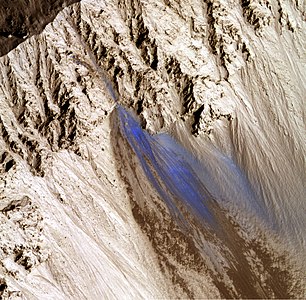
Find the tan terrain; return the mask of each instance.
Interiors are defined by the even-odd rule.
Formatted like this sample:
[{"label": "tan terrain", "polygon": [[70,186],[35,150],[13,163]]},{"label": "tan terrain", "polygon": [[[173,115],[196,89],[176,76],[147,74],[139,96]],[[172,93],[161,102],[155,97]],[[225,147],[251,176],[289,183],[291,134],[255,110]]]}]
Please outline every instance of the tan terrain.
[{"label": "tan terrain", "polygon": [[306,249],[306,170],[305,166],[306,140],[305,112],[306,108],[306,48],[305,1],[278,0],[225,1],[147,0],[17,1],[0,1],[0,292],[0,299],[217,299],[221,298],[266,299],[305,299]]}]

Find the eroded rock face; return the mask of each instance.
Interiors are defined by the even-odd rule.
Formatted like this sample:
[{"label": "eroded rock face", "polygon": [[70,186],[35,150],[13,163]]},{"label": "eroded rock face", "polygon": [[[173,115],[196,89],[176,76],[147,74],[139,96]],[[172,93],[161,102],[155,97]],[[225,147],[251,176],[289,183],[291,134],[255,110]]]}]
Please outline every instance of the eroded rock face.
[{"label": "eroded rock face", "polygon": [[[305,249],[305,102],[305,13],[302,1],[191,1],[101,1],[85,0],[66,7],[76,1],[34,2],[29,3],[18,18],[14,9],[1,11],[2,27],[0,69],[0,246],[0,295],[4,298],[76,299],[125,298],[221,298],[277,298],[304,297]],[[133,111],[138,121],[127,121],[126,112]]]}]

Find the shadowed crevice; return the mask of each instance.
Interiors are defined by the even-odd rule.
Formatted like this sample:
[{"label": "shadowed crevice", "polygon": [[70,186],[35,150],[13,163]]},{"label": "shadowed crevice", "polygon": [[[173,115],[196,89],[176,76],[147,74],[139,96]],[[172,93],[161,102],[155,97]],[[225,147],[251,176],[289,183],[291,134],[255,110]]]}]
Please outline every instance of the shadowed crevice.
[{"label": "shadowed crevice", "polygon": [[72,4],[81,1],[79,0],[50,0],[52,1],[45,0],[37,1],[15,0],[0,0],[0,57],[6,54],[33,35],[41,33],[47,24],[53,21],[57,14],[66,7]]}]

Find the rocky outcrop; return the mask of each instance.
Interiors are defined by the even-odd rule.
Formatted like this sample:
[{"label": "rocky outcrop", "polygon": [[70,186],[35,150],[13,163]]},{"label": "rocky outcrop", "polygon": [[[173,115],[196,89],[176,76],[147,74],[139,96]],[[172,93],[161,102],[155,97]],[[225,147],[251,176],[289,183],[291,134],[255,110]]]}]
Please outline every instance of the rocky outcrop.
[{"label": "rocky outcrop", "polygon": [[[85,0],[71,5],[76,1],[26,2],[4,4],[8,8],[1,11],[0,19],[4,23],[0,46],[0,217],[1,234],[0,294],[4,299],[15,297],[49,299],[150,298],[203,297],[303,297],[303,280],[305,248],[305,126],[304,83],[305,64],[305,14],[302,1],[161,1],[99,1]],[[147,155],[141,155],[131,146],[119,127],[120,119],[115,117],[119,104],[127,110],[135,112],[143,130],[154,136],[151,147],[159,154],[161,144],[179,161],[197,161],[191,168],[218,205],[213,210],[222,228],[233,241],[195,224],[191,213],[181,208],[192,228],[186,233],[167,207],[160,191],[169,190],[173,195],[175,183],[162,184],[165,172],[175,171],[159,156],[159,170],[151,166]],[[160,133],[171,135],[187,151],[181,153]],[[146,144],[138,128],[135,134],[141,148]],[[150,179],[144,169],[147,162],[153,175]],[[189,187],[187,178],[175,173],[184,183]],[[152,183],[152,177],[158,182],[159,190]],[[17,11],[10,6],[26,8]]]}]

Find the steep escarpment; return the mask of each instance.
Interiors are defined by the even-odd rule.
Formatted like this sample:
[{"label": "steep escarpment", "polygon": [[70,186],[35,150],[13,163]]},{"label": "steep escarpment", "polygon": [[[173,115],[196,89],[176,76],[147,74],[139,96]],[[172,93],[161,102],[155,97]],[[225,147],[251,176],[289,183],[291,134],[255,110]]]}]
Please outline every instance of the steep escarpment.
[{"label": "steep escarpment", "polygon": [[[157,1],[102,1],[84,0],[71,5],[74,1],[37,2],[31,1],[19,14],[11,1],[1,13],[2,27],[0,69],[0,205],[1,230],[0,265],[0,294],[3,298],[20,297],[31,299],[129,298],[224,297],[288,298],[303,297],[305,265],[305,135],[305,13],[302,1]],[[130,122],[130,111],[138,116]]]}]

